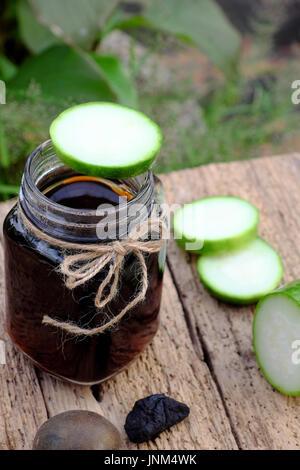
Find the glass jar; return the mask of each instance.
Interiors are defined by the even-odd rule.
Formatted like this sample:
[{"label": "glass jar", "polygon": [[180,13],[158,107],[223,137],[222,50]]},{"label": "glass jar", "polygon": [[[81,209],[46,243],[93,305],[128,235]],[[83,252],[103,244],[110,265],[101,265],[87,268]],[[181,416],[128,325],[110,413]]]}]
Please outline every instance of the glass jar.
[{"label": "glass jar", "polygon": [[[75,336],[52,325],[42,323],[46,314],[62,322],[71,322],[81,327],[95,328],[118,314],[136,294],[140,283],[140,266],[136,257],[130,252],[126,255],[120,277],[118,293],[114,299],[102,309],[96,309],[94,302],[96,289],[108,273],[109,265],[88,282],[71,290],[66,287],[64,279],[58,269],[64,259],[65,253],[63,249],[38,237],[28,229],[21,214],[22,210],[30,222],[42,232],[57,240],[81,244],[108,243],[114,241],[106,235],[100,239],[109,220],[117,220],[115,240],[121,240],[128,229],[139,225],[145,218],[150,217],[162,193],[160,182],[152,175],[151,171],[133,178],[112,182],[119,188],[126,186],[133,196],[126,205],[119,204],[107,209],[105,218],[97,210],[72,208],[58,203],[46,196],[48,190],[60,182],[77,175],[74,171],[64,165],[56,156],[49,140],[36,149],[29,158],[24,171],[18,204],[10,211],[4,223],[7,330],[13,342],[34,364],[52,375],[71,382],[87,385],[98,383],[118,373],[140,354],[156,333],[159,325],[159,315],[166,247],[157,252],[144,255],[148,273],[148,287],[145,299],[128,312],[115,326],[93,336]],[[138,202],[144,210],[135,212],[130,210]]]}]

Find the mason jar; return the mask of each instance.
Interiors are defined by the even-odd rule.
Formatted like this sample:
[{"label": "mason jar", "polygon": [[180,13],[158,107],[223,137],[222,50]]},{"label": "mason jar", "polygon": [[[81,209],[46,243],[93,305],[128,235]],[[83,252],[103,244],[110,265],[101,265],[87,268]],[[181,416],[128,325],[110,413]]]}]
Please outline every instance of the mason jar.
[{"label": "mason jar", "polygon": [[[118,321],[112,321],[138,294],[141,284],[141,261],[136,255],[136,250],[127,249],[119,274],[117,289],[110,301],[101,308],[95,307],[95,297],[100,285],[107,277],[115,261],[113,254],[102,270],[85,282],[69,287],[60,268],[66,257],[78,252],[67,247],[78,244],[85,247],[99,245],[108,246],[117,241],[126,240],[129,228],[134,229],[153,215],[162,202],[162,190],[160,181],[150,172],[124,180],[100,180],[102,186],[120,196],[119,201],[107,206],[104,212],[90,206],[89,201],[83,198],[87,207],[73,207],[65,199],[51,197],[61,191],[67,195],[73,181],[72,192],[77,187],[80,203],[80,186],[73,183],[84,182],[93,188],[91,182],[98,184],[96,180],[78,174],[63,164],[56,155],[49,140],[36,149],[28,159],[24,173],[18,202],[6,217],[4,224],[5,270],[6,282],[6,308],[7,330],[14,344],[37,366],[53,376],[78,384],[91,385],[105,380],[121,371],[139,355],[156,334],[159,324],[159,315],[166,250],[166,242],[162,242],[158,250],[141,251],[145,262],[147,287],[143,298]],[[96,334],[74,334],[68,326],[75,326],[81,331],[97,330],[98,326],[104,325],[104,330]],[[112,281],[104,286],[104,294],[109,297]],[[116,232],[112,235],[107,228],[113,220]],[[45,318],[53,319],[57,324],[45,323]],[[124,204],[124,193],[130,195]],[[85,270],[78,264],[79,271]],[[115,323],[106,329],[108,323]],[[134,210],[137,206],[144,210]],[[138,243],[147,243],[147,239]]]}]

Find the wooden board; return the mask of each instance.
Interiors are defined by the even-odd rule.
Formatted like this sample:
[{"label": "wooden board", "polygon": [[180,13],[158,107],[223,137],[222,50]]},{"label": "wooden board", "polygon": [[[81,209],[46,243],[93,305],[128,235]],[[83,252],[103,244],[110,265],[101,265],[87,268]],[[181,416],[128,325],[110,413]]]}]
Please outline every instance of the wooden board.
[{"label": "wooden board", "polygon": [[[88,409],[101,413],[113,422],[126,437],[123,428],[125,418],[136,400],[153,393],[165,393],[188,404],[192,410],[188,419],[164,433],[154,442],[137,446],[126,442],[130,449],[297,449],[300,442],[299,418],[300,398],[285,397],[272,389],[262,376],[254,358],[251,342],[252,307],[229,307],[211,298],[199,282],[195,267],[196,257],[188,255],[171,242],[169,248],[161,315],[162,319],[159,333],[138,360],[125,371],[107,382],[91,389],[62,383],[35,369],[11,344],[4,330],[3,267],[3,253],[0,246],[0,340],[5,341],[7,365],[0,365],[0,449],[30,449],[36,430],[47,418],[65,410],[76,409]],[[244,197],[257,205],[261,212],[260,234],[276,247],[283,257],[285,268],[285,281],[300,277],[300,240],[298,236],[300,225],[300,192],[299,187],[300,155],[289,155],[246,162],[212,165],[162,176],[168,202],[180,204],[206,195],[227,194]],[[0,224],[3,219],[10,203],[0,204]]]}]

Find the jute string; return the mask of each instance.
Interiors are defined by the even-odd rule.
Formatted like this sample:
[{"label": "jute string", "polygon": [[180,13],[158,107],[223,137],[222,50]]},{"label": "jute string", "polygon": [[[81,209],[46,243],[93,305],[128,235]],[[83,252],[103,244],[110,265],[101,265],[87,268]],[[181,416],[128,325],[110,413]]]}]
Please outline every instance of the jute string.
[{"label": "jute string", "polygon": [[[72,322],[63,322],[47,315],[43,317],[42,323],[61,329],[73,335],[93,336],[101,333],[116,324],[132,309],[145,299],[148,286],[148,276],[147,267],[144,257],[144,252],[149,254],[159,252],[167,241],[163,238],[167,228],[163,215],[155,219],[150,219],[150,230],[148,220],[142,223],[131,232],[126,239],[109,243],[89,244],[72,243],[54,238],[41,231],[27,218],[19,203],[19,210],[23,223],[28,231],[51,245],[61,248],[65,251],[65,256],[59,267],[59,271],[64,277],[66,287],[71,290],[86,283],[109,266],[106,277],[100,283],[94,301],[96,309],[101,309],[114,299],[117,294],[122,266],[126,255],[131,252],[137,257],[141,270],[141,287],[136,296],[112,319],[103,325],[93,328],[83,328]],[[159,233],[160,239],[144,241],[153,232]],[[111,283],[108,294],[104,297],[104,289]],[[75,252],[74,254],[66,254],[70,251]]]}]

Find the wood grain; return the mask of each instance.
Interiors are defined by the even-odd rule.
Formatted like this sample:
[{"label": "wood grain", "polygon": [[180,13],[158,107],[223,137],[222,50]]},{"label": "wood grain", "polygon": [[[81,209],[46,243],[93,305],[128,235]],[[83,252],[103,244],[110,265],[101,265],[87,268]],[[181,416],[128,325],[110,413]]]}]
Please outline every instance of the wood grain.
[{"label": "wood grain", "polygon": [[[191,335],[196,343],[203,346],[209,366],[221,393],[239,446],[244,449],[299,449],[300,437],[299,419],[300,407],[300,398],[286,397],[275,391],[265,380],[259,370],[253,354],[251,329],[254,308],[228,306],[215,300],[205,291],[198,278],[196,270],[196,257],[185,254],[173,242],[169,248],[168,257],[170,266],[181,301],[187,315]],[[260,234],[278,250],[282,256],[285,268],[284,282],[300,277],[299,231],[300,227],[300,192],[299,188],[300,158],[299,154],[283,157],[275,157],[241,163],[211,165],[195,170],[173,173],[163,178],[169,202],[182,203],[205,196],[218,194],[244,197],[256,205],[260,210]]]},{"label": "wood grain", "polygon": [[144,444],[138,447],[144,449],[229,449],[237,447],[216,386],[207,366],[203,359],[203,354],[200,346],[198,355],[193,347],[184,318],[184,314],[171,278],[168,269],[165,274],[161,327],[159,332],[152,343],[136,362],[126,371],[101,386],[101,406],[110,411],[109,416],[112,421],[120,421],[124,423],[126,415],[136,400],[154,393],[164,393],[187,404],[191,407],[191,413],[188,419],[164,433],[153,443]]}]

